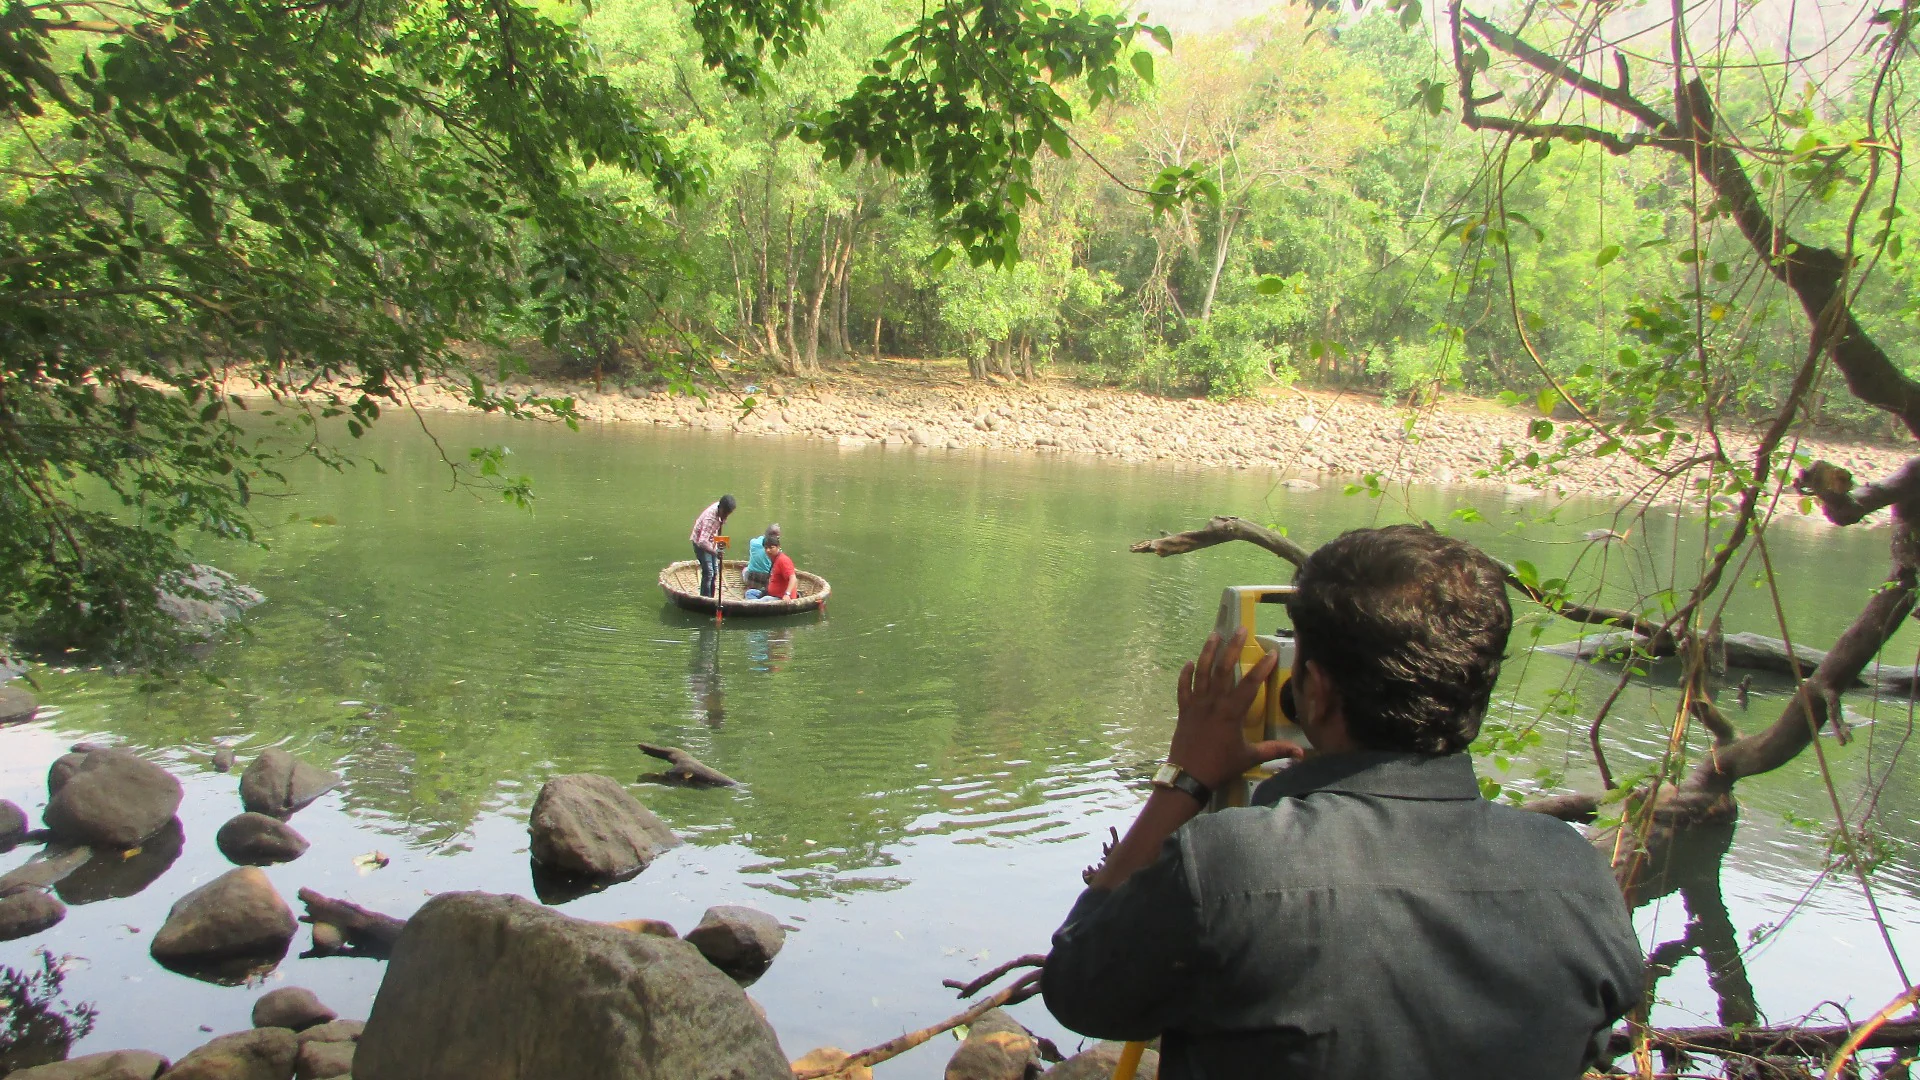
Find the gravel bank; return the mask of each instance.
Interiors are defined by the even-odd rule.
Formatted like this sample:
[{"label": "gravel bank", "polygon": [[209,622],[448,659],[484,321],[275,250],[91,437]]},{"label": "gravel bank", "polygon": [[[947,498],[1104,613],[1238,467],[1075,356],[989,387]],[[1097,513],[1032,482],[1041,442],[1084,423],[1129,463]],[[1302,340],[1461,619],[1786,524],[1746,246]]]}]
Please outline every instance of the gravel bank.
[{"label": "gravel bank", "polygon": [[[702,401],[636,387],[619,390],[536,382],[525,390],[574,397],[581,416],[594,421],[650,424],[743,435],[820,438],[847,446],[1081,454],[1127,462],[1267,470],[1298,481],[1345,484],[1374,473],[1385,483],[1463,484],[1516,493],[1626,499],[1655,478],[1620,455],[1566,461],[1553,472],[1497,472],[1503,447],[1522,455],[1540,448],[1527,435],[1535,414],[1463,398],[1409,413],[1354,394],[1292,391],[1252,400],[1229,402],[1166,398],[1052,380],[1011,386],[979,383],[932,366],[890,362],[883,373],[839,371],[806,379],[767,379],[756,388],[757,409],[745,413],[737,406],[749,383]],[[1906,461],[1906,453],[1886,445],[1807,442],[1802,448],[1868,479],[1888,475]],[[462,397],[423,388],[414,397],[425,407],[464,410]],[[1743,436],[1734,445],[1744,457],[1751,440]]]}]

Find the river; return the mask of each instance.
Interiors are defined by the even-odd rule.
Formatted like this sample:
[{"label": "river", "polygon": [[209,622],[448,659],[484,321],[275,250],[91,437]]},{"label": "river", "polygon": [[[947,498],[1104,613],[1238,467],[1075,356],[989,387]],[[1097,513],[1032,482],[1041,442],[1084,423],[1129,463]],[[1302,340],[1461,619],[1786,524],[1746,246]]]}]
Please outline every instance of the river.
[{"label": "river", "polygon": [[[1699,558],[1698,528],[1664,514],[1625,524],[1599,508],[1437,487],[1381,498],[1282,488],[1268,472],[1129,467],[1070,457],[843,448],[811,440],[715,436],[617,425],[582,429],[437,415],[433,431],[450,451],[503,442],[537,487],[531,513],[450,484],[433,444],[405,422],[382,424],[343,473],[297,464],[292,496],[261,501],[271,548],[201,551],[268,595],[239,636],[175,682],[40,668],[42,718],[0,733],[0,795],[39,815],[47,764],[76,739],[121,741],[168,764],[186,783],[184,852],[143,889],[73,887],[68,918],[48,933],[0,945],[0,964],[28,968],[38,947],[69,958],[64,997],[99,1011],[74,1053],[133,1046],[177,1056],[216,1033],[243,1028],[260,986],[222,987],[165,971],[146,950],[173,899],[228,868],[211,836],[239,808],[235,780],[207,764],[215,740],[285,748],[344,773],[345,785],[292,819],[313,849],[268,873],[288,899],[302,885],[402,916],[439,890],[477,889],[532,894],[524,816],[544,777],[594,771],[630,781],[658,770],[635,741],[678,744],[744,782],[740,789],[699,791],[638,783],[632,790],[688,840],[632,881],[564,903],[563,911],[593,920],[653,916],[688,930],[711,903],[751,903],[796,928],[772,970],[752,988],[792,1057],[821,1044],[859,1049],[957,1010],[942,982],[1045,947],[1110,825],[1124,827],[1171,729],[1173,676],[1208,631],[1223,586],[1286,580],[1287,566],[1245,544],[1165,560],[1127,553],[1128,543],[1229,513],[1282,524],[1308,545],[1359,524],[1427,518],[1550,574],[1608,559],[1616,593]],[[1745,816],[1721,879],[1733,924],[1748,945],[1744,960],[1766,1017],[1783,1022],[1835,1002],[1862,1017],[1901,989],[1855,883],[1821,874],[1831,807],[1812,755],[1741,787]],[[799,565],[834,582],[825,615],[716,625],[666,606],[654,578],[664,562],[686,558],[691,518],[724,490],[739,497],[738,539],[777,519]],[[1821,742],[1848,804],[1881,783],[1876,823],[1888,853],[1872,880],[1898,945],[1920,946],[1920,798],[1908,769],[1888,769],[1912,720],[1905,704],[1849,698],[1859,739]],[[1884,571],[1886,532],[1783,523],[1768,534],[1796,641],[1828,645]],[[1492,722],[1521,728],[1557,702],[1586,714],[1613,684],[1611,672],[1528,651],[1530,621],[1518,632]],[[1524,789],[1540,780],[1591,786],[1584,722],[1547,715],[1540,743],[1480,770]],[[265,981],[310,987],[344,1016],[365,1017],[383,972],[377,960],[289,957]],[[1617,772],[1659,755],[1674,697],[1658,680],[1627,692],[1608,731]],[[1690,958],[1661,987],[1658,1023],[1712,1023],[1717,1006],[1701,959]],[[1727,629],[1778,634],[1772,603],[1749,567],[1730,591]],[[938,1077],[953,1044],[943,1040],[883,1067],[882,1077]],[[1673,898],[1635,913],[1648,943],[1678,938],[1686,916]],[[1736,723],[1755,726],[1779,711],[1783,685],[1763,678]],[[1015,1014],[1070,1052],[1076,1043],[1034,1001]],[[1607,551],[1580,538],[1605,526],[1634,538]],[[1448,515],[1471,503],[1487,520],[1466,525]],[[25,846],[0,857],[0,873],[34,853]],[[1891,651],[1911,657],[1918,639],[1907,630]],[[355,858],[378,850],[391,862],[364,870]]]}]

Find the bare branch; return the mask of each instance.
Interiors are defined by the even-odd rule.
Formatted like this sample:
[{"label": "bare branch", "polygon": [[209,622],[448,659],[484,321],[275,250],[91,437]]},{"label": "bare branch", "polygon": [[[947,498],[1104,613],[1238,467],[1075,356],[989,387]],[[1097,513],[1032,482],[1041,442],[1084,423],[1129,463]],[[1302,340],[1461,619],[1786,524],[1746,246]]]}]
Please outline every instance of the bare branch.
[{"label": "bare branch", "polygon": [[1216,516],[1203,528],[1135,543],[1128,549],[1133,553],[1149,553],[1164,557],[1181,554],[1233,541],[1246,541],[1264,548],[1297,567],[1305,561],[1310,552],[1283,535],[1238,517]]}]

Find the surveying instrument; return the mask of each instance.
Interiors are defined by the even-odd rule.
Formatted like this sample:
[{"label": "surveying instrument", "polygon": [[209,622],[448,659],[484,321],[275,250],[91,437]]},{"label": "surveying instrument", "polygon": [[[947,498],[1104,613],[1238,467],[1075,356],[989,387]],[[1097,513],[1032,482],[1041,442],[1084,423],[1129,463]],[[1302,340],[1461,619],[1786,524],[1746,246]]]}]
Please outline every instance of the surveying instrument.
[{"label": "surveying instrument", "polygon": [[[1291,627],[1278,627],[1263,635],[1255,623],[1263,606],[1278,606],[1283,615],[1285,602],[1296,590],[1290,585],[1227,587],[1223,592],[1214,630],[1225,643],[1241,627],[1248,631],[1236,669],[1241,679],[1268,653],[1278,654],[1277,665],[1254,699],[1243,722],[1243,735],[1249,743],[1279,739],[1306,745],[1308,741],[1292,719],[1290,678],[1295,660],[1295,641]],[[1236,780],[1219,786],[1203,813],[1248,805],[1254,788],[1274,773],[1258,765]],[[1136,1076],[1146,1042],[1127,1042],[1113,1071],[1113,1080],[1152,1080]]]}]

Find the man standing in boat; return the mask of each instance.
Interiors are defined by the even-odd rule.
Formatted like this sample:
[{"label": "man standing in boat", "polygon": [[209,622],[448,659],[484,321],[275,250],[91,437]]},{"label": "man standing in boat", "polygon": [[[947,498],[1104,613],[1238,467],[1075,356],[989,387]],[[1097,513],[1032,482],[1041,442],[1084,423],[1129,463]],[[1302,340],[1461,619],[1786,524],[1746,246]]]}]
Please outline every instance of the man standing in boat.
[{"label": "man standing in boat", "polygon": [[726,494],[703,510],[694,523],[691,540],[701,571],[700,595],[718,600],[722,578],[721,567],[721,548],[718,539],[725,522],[737,505],[734,495]]}]

